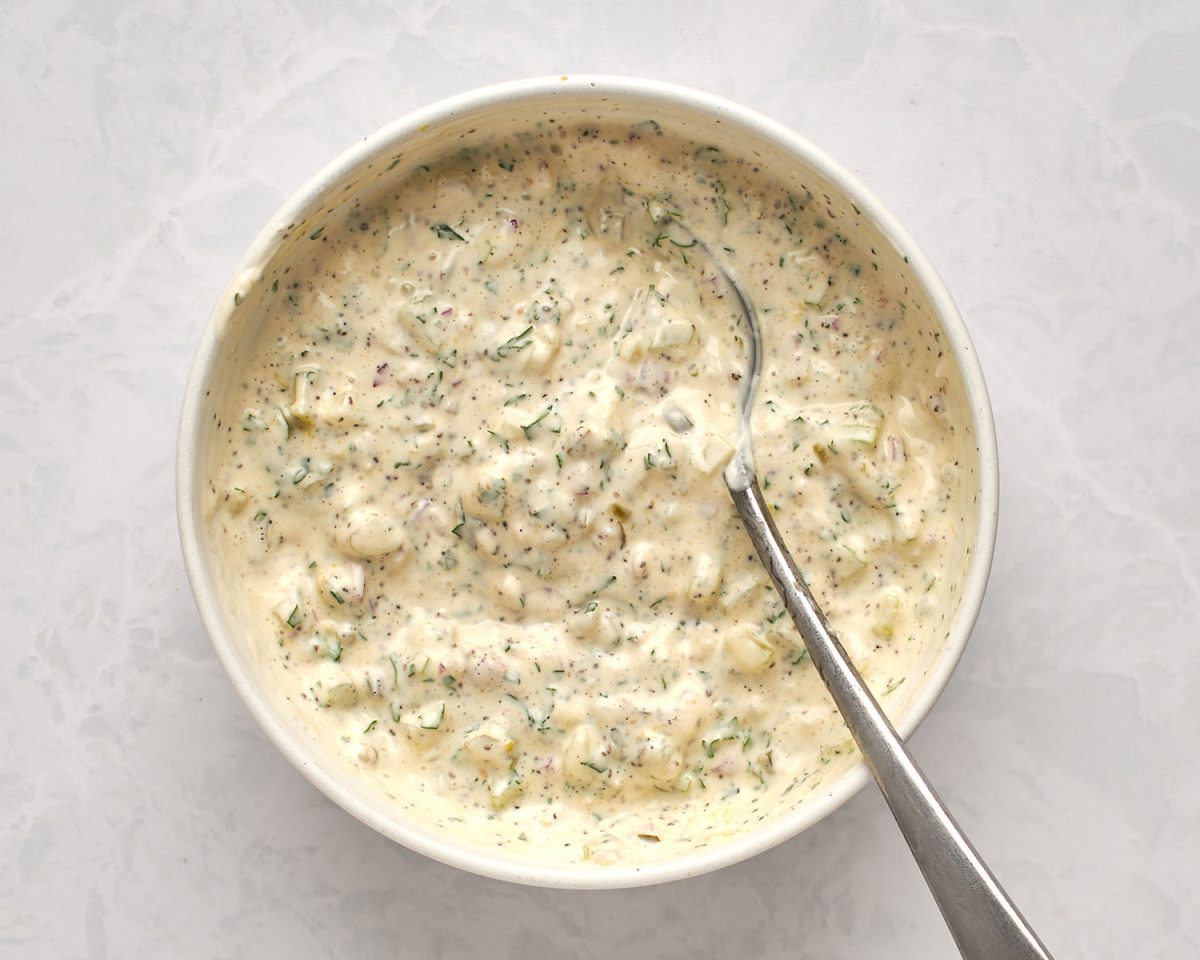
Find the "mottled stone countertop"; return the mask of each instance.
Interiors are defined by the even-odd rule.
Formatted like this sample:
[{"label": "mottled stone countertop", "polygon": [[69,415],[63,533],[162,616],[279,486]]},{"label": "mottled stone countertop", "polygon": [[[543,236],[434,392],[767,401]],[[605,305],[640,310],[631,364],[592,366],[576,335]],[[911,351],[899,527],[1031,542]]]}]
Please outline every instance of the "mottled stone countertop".
[{"label": "mottled stone countertop", "polygon": [[387,843],[322,797],[261,735],[213,655],[190,596],[175,529],[173,459],[181,392],[202,324],[237,260],[274,209],[334,153],[410,109],[488,82],[549,73],[617,73],[683,82],[739,101],[801,131],[857,173],[904,222],[938,267],[967,319],[989,382],[1000,438],[1003,510],[992,580],[976,633],[949,688],[913,742],[918,757],[989,861],[1060,959],[1200,956],[1200,12],[1195,0],[654,3],[471,2],[218,3],[8,1],[0,12],[0,70],[4,123],[0,405],[4,583],[9,613],[0,686],[0,958],[199,957],[953,958],[957,953],[877,792],[869,788],[816,828],[757,859],[702,878],[640,891],[564,894],[473,878]]}]

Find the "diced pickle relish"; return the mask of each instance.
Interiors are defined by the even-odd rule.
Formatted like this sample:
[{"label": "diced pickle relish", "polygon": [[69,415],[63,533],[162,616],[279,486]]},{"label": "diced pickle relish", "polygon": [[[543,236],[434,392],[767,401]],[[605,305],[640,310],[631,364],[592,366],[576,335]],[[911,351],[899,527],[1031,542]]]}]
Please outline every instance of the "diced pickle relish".
[{"label": "diced pickle relish", "polygon": [[948,386],[929,339],[813,195],[792,192],[746,161],[665,133],[655,125],[577,128],[546,125],[477,145],[405,172],[317,224],[259,302],[254,353],[223,404],[210,533],[267,680],[308,728],[394,802],[494,845],[536,841],[553,861],[633,862],[673,855],[751,826],[819,787],[824,767],[854,750],[734,513],[720,475],[734,448],[745,359],[738,312],[712,262],[693,248],[689,230],[738,275],[761,315],[765,361],[753,419],[758,476],[786,540],[847,648],[885,706],[927,646],[940,640],[954,606],[958,442],[943,395]]}]

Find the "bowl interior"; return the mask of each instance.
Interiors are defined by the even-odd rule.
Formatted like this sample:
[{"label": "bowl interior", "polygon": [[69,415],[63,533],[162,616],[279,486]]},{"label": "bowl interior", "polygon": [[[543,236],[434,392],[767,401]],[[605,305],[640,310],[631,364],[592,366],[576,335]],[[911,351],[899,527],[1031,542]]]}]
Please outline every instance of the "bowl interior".
[{"label": "bowl interior", "polygon": [[385,835],[436,859],[486,875],[527,883],[579,887],[617,887],[685,877],[742,859],[806,828],[843,802],[865,782],[865,770],[856,754],[834,758],[814,786],[777,798],[753,829],[740,828],[704,849],[637,866],[555,865],[520,856],[518,851],[483,848],[405,813],[324,750],[285,706],[266,693],[253,642],[239,632],[239,619],[223,600],[222,570],[203,531],[217,494],[212,486],[218,402],[236,381],[256,342],[256,309],[305,245],[354,200],[386,188],[417,164],[429,163],[461,146],[547,120],[568,124],[654,120],[670,131],[755,161],[794,192],[812,195],[843,234],[867,251],[891,295],[905,301],[911,318],[946,344],[945,362],[939,367],[949,408],[959,412],[956,427],[961,468],[957,507],[960,546],[952,564],[962,575],[954,590],[958,602],[920,650],[917,670],[886,706],[901,735],[909,734],[929,710],[959,658],[981,601],[995,532],[995,453],[988,401],[969,340],[951,301],[922,255],[878,202],[827,157],[784,129],[732,105],[693,92],[641,82],[584,78],[570,81],[536,81],[493,88],[443,103],[392,125],[336,160],[281,210],[256,241],[223,296],[201,345],[186,397],[179,451],[179,510],[185,553],[200,611],[219,654],[240,693],[274,742],[309,779],[344,808]]}]

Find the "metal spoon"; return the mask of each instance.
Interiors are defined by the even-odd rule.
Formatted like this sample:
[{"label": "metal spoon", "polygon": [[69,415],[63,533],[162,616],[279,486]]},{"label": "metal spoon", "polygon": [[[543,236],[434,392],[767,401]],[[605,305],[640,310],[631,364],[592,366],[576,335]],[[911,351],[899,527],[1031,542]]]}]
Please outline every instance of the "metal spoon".
[{"label": "metal spoon", "polygon": [[751,302],[733,276],[690,231],[675,218],[673,226],[686,232],[716,268],[734,294],[749,329],[750,374],[744,381],[741,407],[742,425],[737,449],[723,476],[753,544],[806,645],[811,658],[883,794],[907,842],[962,955],[967,960],[1050,960],[1050,955],[953,819],[903,744],[849,658],[803,580],[780,535],[762,495],[753,465],[751,414],[761,366],[761,341],[756,313]]}]

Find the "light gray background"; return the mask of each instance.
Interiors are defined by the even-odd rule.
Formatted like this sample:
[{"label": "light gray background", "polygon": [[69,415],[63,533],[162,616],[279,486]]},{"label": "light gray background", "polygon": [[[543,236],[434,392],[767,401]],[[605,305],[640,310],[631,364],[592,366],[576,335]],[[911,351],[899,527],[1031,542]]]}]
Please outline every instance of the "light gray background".
[{"label": "light gray background", "polygon": [[858,173],[909,228],[941,271],[967,318],[989,381],[999,428],[1003,493],[1000,538],[987,604],[958,673],[914,742],[916,754],[1058,957],[1195,957],[1200,951],[1200,658],[1197,623],[1200,588],[1200,405],[1195,381],[1200,354],[1200,6],[1193,0],[755,3],[655,2],[366,3],[5,2],[0,10],[0,272],[0,459],[5,609],[0,682],[0,955],[6,957],[955,957],[955,951],[879,797],[870,789],[809,833],[748,863],[696,880],[639,892],[564,894],[507,886],[440,867],[383,840],[323,799],[258,733],[213,656],[190,599],[174,530],[173,455],[180,394],[201,326],[236,261],[272,210],[334,153],[410,109],[484,83],[538,74],[612,72],[683,82],[738,100],[799,130]]}]

